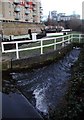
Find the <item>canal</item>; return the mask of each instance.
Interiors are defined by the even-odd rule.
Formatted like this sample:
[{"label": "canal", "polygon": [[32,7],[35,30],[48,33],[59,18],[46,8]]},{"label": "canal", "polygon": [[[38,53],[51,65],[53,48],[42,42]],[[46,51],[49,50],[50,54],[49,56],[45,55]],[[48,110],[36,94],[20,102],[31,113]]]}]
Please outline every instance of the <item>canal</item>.
[{"label": "canal", "polygon": [[[56,108],[62,99],[65,94],[66,94],[68,88],[70,77],[71,79],[71,68],[74,63],[78,58],[80,52],[80,48],[73,48],[73,50],[69,53],[61,60],[55,63],[55,62],[50,64],[50,65],[37,69],[33,69],[33,70],[29,72],[25,71],[27,72],[10,73],[11,78],[10,79],[10,80],[7,79],[3,80],[3,96],[6,96],[2,98],[4,100],[2,101],[9,100],[9,98],[7,97],[11,96],[11,97],[15,95],[16,97],[13,99],[18,99],[16,100],[22,99],[18,97],[15,94],[19,93],[20,95],[24,95],[27,100],[31,103],[38,112],[43,114],[44,115],[48,115],[49,110],[50,108],[52,109]],[[3,103],[3,113],[6,113],[8,112],[8,105],[7,103],[5,107]],[[13,102],[12,101],[12,105],[14,108],[16,104]],[[20,113],[20,109],[18,109],[17,112],[18,116]],[[26,114],[28,113],[24,113],[24,115]],[[5,114],[3,114],[4,117]],[[24,100],[23,101],[24,103]],[[7,117],[7,114],[6,115]]]}]

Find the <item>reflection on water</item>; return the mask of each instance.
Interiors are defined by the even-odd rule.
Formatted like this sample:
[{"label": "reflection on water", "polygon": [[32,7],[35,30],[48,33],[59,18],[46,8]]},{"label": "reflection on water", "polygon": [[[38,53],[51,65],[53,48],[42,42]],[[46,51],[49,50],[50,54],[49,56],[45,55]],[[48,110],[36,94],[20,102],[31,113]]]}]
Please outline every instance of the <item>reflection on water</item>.
[{"label": "reflection on water", "polygon": [[13,80],[8,81],[10,80],[3,80],[2,88],[4,89],[2,89],[3,93],[8,94],[12,93],[16,93],[17,91],[16,86],[14,81],[13,83]]},{"label": "reflection on water", "polygon": [[40,111],[46,114],[48,113],[48,110],[51,106],[53,109],[55,105],[55,108],[60,101],[62,97],[65,93],[67,89],[68,85],[67,85],[71,75],[71,70],[70,72],[71,67],[73,64],[77,59],[80,52],[80,49],[74,49],[69,53],[71,54],[66,55],[63,60],[61,60],[57,63],[49,64],[51,65],[38,69],[31,71],[33,72],[19,73],[11,73],[13,80],[17,81],[16,82],[16,85],[21,91],[35,107]]}]

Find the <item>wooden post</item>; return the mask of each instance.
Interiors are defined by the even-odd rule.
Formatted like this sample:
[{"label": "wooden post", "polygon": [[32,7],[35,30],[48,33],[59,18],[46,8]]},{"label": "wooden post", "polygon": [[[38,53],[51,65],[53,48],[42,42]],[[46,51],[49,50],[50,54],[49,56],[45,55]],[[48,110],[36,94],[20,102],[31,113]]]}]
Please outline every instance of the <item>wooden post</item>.
[{"label": "wooden post", "polygon": [[79,44],[81,41],[81,34],[79,34]]},{"label": "wooden post", "polygon": [[68,44],[70,44],[70,35],[68,35]]},{"label": "wooden post", "polygon": [[16,41],[16,58],[19,59],[19,54],[18,47],[18,43]]},{"label": "wooden post", "polygon": [[35,41],[36,39],[36,37],[37,33],[32,33],[32,40]]},{"label": "wooden post", "polygon": [[71,42],[73,42],[73,33],[71,36]]},{"label": "wooden post", "polygon": [[41,54],[43,54],[43,41],[41,39]]},{"label": "wooden post", "polygon": [[62,47],[64,47],[64,37],[63,35],[62,42]]},{"label": "wooden post", "polygon": [[5,44],[1,43],[2,52],[4,52],[4,45]]},{"label": "wooden post", "polygon": [[56,46],[56,38],[54,41],[54,49],[55,51],[57,47]]}]

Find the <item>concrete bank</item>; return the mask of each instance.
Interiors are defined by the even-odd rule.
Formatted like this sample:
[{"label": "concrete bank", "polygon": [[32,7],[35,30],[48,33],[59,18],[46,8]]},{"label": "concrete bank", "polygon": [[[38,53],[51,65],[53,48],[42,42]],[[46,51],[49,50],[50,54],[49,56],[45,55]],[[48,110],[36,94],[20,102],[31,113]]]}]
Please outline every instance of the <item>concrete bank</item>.
[{"label": "concrete bank", "polygon": [[23,71],[27,70],[27,71],[32,69],[35,68],[41,67],[49,64],[54,61],[57,61],[63,57],[69,52],[70,52],[73,47],[73,44],[69,44],[69,45],[65,47],[55,51],[51,52],[38,56],[27,58],[23,59],[13,60],[14,61],[10,60],[2,61],[2,70],[3,72],[7,71],[10,72],[19,71],[19,72],[23,70]]},{"label": "concrete bank", "polygon": [[69,45],[62,48],[58,50],[50,52],[45,54],[32,57],[28,58],[21,59],[15,60],[6,60],[2,61],[2,70],[3,74],[5,72],[9,72],[7,73],[12,72],[17,72],[24,71],[28,70],[26,71],[30,70],[29,71],[33,69],[38,68],[43,66],[48,65],[53,62],[55,61],[55,62],[63,58],[66,54],[72,50],[72,48],[77,46],[78,47],[84,47],[84,43],[79,44],[77,43],[72,43],[74,44],[69,44]]},{"label": "concrete bank", "polygon": [[3,93],[2,96],[3,101],[2,104],[2,120],[5,120],[6,117],[8,120],[11,119],[15,120],[19,119],[23,120],[27,119],[25,120],[43,120],[43,119],[39,113],[37,111],[30,103],[22,94],[18,93],[11,93],[7,94]]}]

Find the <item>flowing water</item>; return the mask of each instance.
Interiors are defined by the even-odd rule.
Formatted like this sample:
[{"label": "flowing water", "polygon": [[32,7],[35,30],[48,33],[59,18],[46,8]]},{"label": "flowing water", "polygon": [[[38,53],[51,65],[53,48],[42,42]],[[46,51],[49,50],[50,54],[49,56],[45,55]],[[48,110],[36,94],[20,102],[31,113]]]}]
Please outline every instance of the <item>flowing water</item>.
[{"label": "flowing water", "polygon": [[53,63],[48,66],[46,66],[42,68],[38,69],[34,69],[34,70],[30,72],[20,73],[11,73],[12,77],[13,80],[16,81],[17,88],[18,88],[35,107],[36,109],[44,114],[48,114],[48,112],[49,108],[53,108],[52,109],[57,106],[62,98],[65,94],[67,90],[68,86],[68,83],[70,79],[71,75],[71,67],[78,58],[80,51],[81,50],[77,48],[73,48],[73,50],[68,54],[63,59],[56,63]]}]

